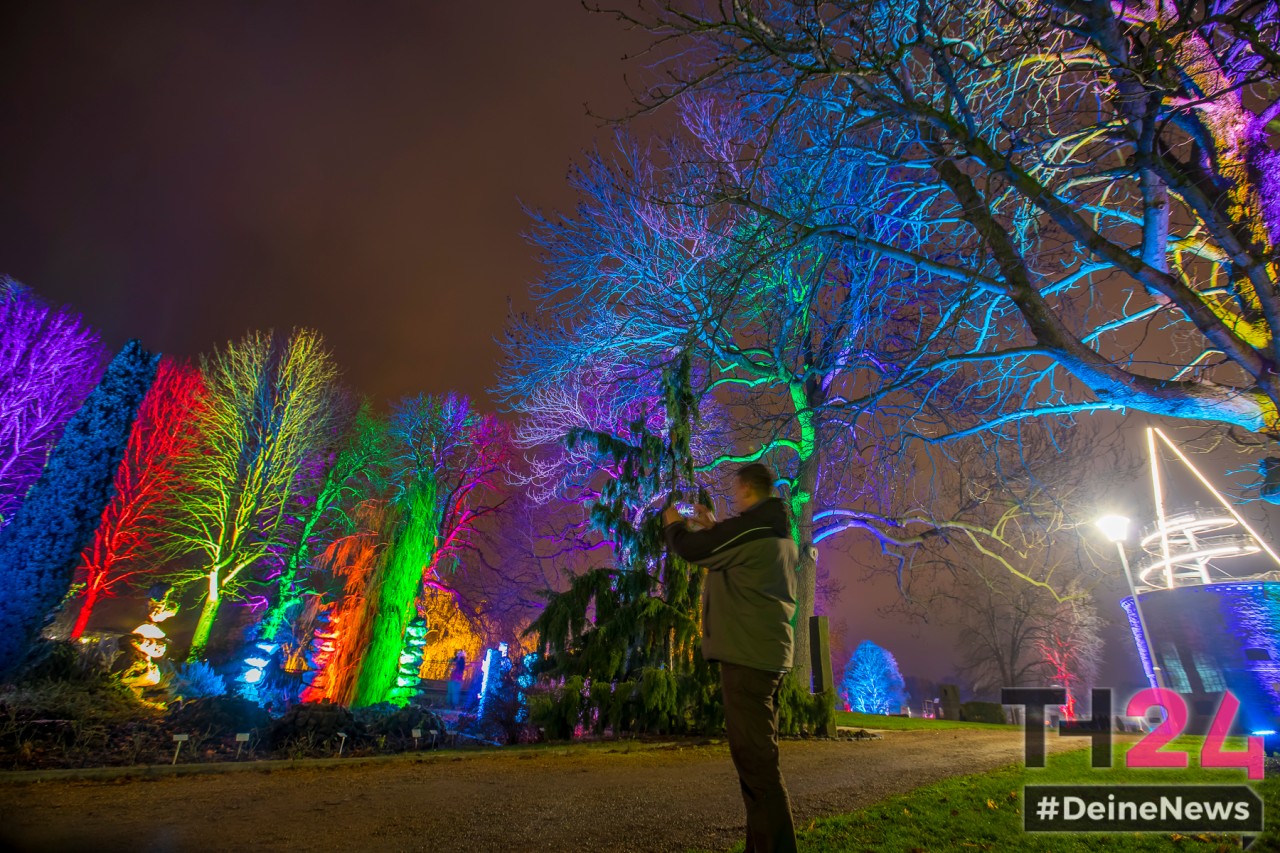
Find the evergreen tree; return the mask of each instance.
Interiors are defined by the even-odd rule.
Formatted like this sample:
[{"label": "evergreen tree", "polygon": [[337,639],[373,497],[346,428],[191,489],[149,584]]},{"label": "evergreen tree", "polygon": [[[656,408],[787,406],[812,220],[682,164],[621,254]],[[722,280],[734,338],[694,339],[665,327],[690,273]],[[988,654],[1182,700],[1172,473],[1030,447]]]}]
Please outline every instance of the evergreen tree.
[{"label": "evergreen tree", "polygon": [[130,341],[111,362],[102,380],[68,423],[46,466],[11,524],[0,531],[0,678],[13,672],[24,658],[45,617],[68,593],[81,550],[87,545],[114,490],[113,480],[124,453],[137,411],[156,374],[159,356],[146,352],[137,341]]},{"label": "evergreen tree", "polygon": [[[669,501],[677,489],[693,487],[693,463],[689,450],[690,431],[698,416],[690,384],[690,360],[686,357],[664,376],[666,436],[654,435],[643,418],[635,420],[627,437],[576,429],[566,437],[571,448],[588,447],[617,474],[604,485],[590,515],[594,529],[613,543],[616,559],[614,566],[592,569],[574,578],[567,590],[550,596],[546,608],[525,633],[536,633],[541,654],[540,673],[552,683],[548,691],[533,699],[533,718],[554,736],[568,737],[579,724],[597,730],[667,732],[706,731],[721,725],[723,718],[717,675],[700,653],[700,597],[705,572],[666,552],[659,509]],[[710,503],[705,493],[699,490],[699,500]]]}]

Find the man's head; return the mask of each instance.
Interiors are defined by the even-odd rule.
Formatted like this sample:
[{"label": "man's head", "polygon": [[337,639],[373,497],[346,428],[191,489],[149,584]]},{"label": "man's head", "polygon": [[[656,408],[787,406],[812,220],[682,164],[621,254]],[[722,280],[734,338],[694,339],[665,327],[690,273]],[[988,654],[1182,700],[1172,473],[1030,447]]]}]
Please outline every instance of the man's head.
[{"label": "man's head", "polygon": [[743,512],[765,499],[773,495],[775,478],[773,472],[768,466],[761,463],[753,463],[745,466],[737,472],[734,485],[734,507],[739,512]]}]

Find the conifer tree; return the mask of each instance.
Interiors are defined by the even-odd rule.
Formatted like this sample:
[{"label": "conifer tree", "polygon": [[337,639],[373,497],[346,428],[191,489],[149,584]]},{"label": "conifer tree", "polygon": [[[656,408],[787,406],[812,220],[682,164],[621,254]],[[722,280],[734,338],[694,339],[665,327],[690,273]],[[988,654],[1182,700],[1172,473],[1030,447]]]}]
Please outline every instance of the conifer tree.
[{"label": "conifer tree", "polygon": [[[696,489],[689,443],[698,407],[690,385],[690,359],[686,356],[664,374],[665,435],[655,435],[643,418],[635,420],[627,437],[578,429],[566,436],[571,449],[590,448],[618,474],[604,485],[591,513],[593,527],[614,545],[615,565],[589,570],[573,579],[567,590],[550,596],[548,604],[526,633],[535,633],[543,658],[538,669],[553,684],[535,705],[535,718],[555,736],[568,737],[579,723],[597,730],[665,732],[705,731],[717,727],[723,720],[717,676],[700,654],[700,597],[705,571],[665,552],[660,511],[680,490]],[[704,491],[699,490],[699,501],[710,503]]]},{"label": "conifer tree", "polygon": [[128,342],[110,363],[101,381],[69,421],[44,470],[12,522],[0,532],[0,678],[11,673],[22,662],[46,615],[68,594],[81,550],[87,545],[114,490],[113,481],[127,444],[131,427],[141,403],[156,374],[159,356],[146,352],[136,340]]}]

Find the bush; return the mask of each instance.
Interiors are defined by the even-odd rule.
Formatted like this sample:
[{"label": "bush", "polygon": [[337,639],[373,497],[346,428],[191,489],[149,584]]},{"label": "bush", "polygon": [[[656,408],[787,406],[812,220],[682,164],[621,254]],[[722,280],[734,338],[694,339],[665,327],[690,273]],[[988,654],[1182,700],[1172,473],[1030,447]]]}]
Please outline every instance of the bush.
[{"label": "bush", "polygon": [[780,735],[817,735],[824,731],[835,733],[836,692],[833,687],[821,693],[814,694],[805,689],[793,673],[788,673],[784,678],[778,697],[778,730]]},{"label": "bush", "polygon": [[960,717],[961,721],[972,722],[1003,724],[1007,722],[1003,706],[998,703],[975,701],[961,703]]},{"label": "bush", "polygon": [[334,740],[340,731],[352,737],[362,734],[364,727],[358,723],[351,711],[342,706],[325,701],[320,703],[306,703],[293,706],[277,721],[272,725],[270,738],[273,749],[301,742],[320,744]]},{"label": "bush", "polygon": [[200,733],[218,737],[223,737],[242,732],[265,731],[271,724],[270,716],[253,702],[237,697],[216,696],[201,698],[171,706],[165,717],[166,728],[178,733]]},{"label": "bush", "polygon": [[178,669],[169,682],[167,690],[171,700],[175,701],[225,696],[227,689],[224,678],[216,673],[210,665],[204,662],[183,663]]}]

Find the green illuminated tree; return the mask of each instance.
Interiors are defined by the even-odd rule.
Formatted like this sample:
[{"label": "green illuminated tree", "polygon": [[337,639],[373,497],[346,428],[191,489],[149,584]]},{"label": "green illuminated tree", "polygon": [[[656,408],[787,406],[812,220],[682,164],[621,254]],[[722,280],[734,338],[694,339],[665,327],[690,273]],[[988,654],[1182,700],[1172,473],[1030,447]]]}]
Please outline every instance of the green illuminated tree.
[{"label": "green illuminated tree", "polygon": [[501,506],[496,497],[508,447],[503,426],[494,417],[477,414],[466,397],[450,394],[437,396],[421,395],[401,402],[391,416],[389,478],[394,491],[389,515],[391,527],[389,553],[383,557],[370,617],[369,644],[359,664],[352,703],[359,707],[393,699],[404,702],[403,694],[392,695],[406,643],[406,630],[414,617],[424,582],[434,574],[453,570],[460,555],[472,547],[477,521]]},{"label": "green illuminated tree", "polygon": [[318,447],[302,467],[293,497],[291,519],[282,529],[279,574],[269,582],[274,598],[259,626],[259,639],[274,641],[291,610],[307,595],[317,591],[311,587],[307,575],[319,546],[334,534],[335,524],[345,532],[346,512],[373,494],[379,474],[377,469],[385,463],[387,440],[385,422],[376,416],[367,401],[361,403],[354,413],[342,414],[341,407],[336,407],[329,442]]},{"label": "green illuminated tree", "polygon": [[172,532],[186,548],[200,556],[200,566],[175,573],[170,580],[179,588],[199,585],[201,608],[188,659],[201,659],[223,600],[238,593],[249,576],[247,572],[278,542],[278,534],[302,464],[328,430],[335,392],[336,367],[318,332],[302,329],[283,340],[270,333],[252,333],[200,362],[207,393],[201,431],[205,438],[204,451],[188,467],[189,488],[181,494]]}]

